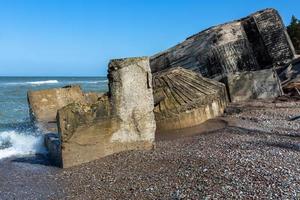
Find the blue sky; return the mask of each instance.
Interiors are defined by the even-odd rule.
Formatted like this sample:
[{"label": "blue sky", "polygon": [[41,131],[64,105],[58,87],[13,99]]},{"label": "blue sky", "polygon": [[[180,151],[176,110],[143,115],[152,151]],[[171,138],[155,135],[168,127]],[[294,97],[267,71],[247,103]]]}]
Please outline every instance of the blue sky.
[{"label": "blue sky", "polygon": [[174,45],[191,35],[211,26],[243,17],[257,10],[269,7],[276,8],[282,16],[285,23],[289,23],[292,13],[300,18],[300,0],[225,0],[221,1],[181,0],[79,0],[0,0],[0,76],[106,76],[109,59],[123,57],[151,55]]}]

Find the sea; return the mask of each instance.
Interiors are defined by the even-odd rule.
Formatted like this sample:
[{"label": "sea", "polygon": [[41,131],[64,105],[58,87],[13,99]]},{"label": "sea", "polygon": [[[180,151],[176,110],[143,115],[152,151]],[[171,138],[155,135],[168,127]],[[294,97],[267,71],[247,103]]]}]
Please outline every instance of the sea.
[{"label": "sea", "polygon": [[68,85],[80,85],[84,92],[104,92],[108,90],[108,82],[106,77],[0,77],[0,160],[11,157],[19,157],[31,155],[46,154],[46,150],[44,147],[44,143],[43,133],[35,129],[29,119],[29,109],[27,99],[27,92],[30,90],[37,90],[62,87]]}]

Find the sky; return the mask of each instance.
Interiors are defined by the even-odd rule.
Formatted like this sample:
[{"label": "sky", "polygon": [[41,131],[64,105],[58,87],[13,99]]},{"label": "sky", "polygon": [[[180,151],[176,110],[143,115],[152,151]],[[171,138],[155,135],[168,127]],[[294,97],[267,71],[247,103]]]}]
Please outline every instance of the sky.
[{"label": "sky", "polygon": [[300,0],[222,0],[209,1],[193,0],[0,0],[0,76],[106,76],[109,59],[138,56],[150,56],[177,44],[189,36],[209,27],[246,16],[258,10],[266,8],[274,8],[278,10],[287,26],[293,14],[300,19]]}]

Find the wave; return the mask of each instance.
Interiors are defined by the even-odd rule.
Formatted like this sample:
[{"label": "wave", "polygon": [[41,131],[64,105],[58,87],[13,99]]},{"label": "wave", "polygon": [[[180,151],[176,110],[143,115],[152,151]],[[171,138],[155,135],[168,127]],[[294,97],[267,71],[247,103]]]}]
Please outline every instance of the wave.
[{"label": "wave", "polygon": [[109,81],[107,80],[101,80],[99,81],[71,81],[67,82],[70,84],[74,83],[72,84],[76,83],[80,83],[95,84],[102,83],[106,83]]},{"label": "wave", "polygon": [[38,81],[20,82],[13,82],[3,83],[6,85],[30,85],[37,86],[47,84],[62,84],[66,85],[75,84],[94,84],[107,83],[108,81],[108,80],[90,81],[72,81],[67,80],[63,81],[53,80],[45,80],[43,81]]},{"label": "wave", "polygon": [[5,83],[5,85],[36,85],[51,84],[56,84],[60,82],[57,80],[46,80],[44,81],[39,81],[23,82],[13,82]]},{"label": "wave", "polygon": [[35,136],[33,135],[29,135],[27,134],[14,131],[3,131],[5,132],[0,132],[0,159],[6,158],[14,156],[20,156],[38,154],[42,154],[46,153],[46,150],[44,146],[44,139],[42,135]]},{"label": "wave", "polygon": [[100,81],[88,81],[88,83],[96,83],[94,84],[99,83],[107,83],[109,81],[107,80],[102,80]]},{"label": "wave", "polygon": [[25,84],[39,85],[46,84],[56,84],[60,82],[56,80],[46,80],[44,81],[37,81],[29,82],[25,82]]}]

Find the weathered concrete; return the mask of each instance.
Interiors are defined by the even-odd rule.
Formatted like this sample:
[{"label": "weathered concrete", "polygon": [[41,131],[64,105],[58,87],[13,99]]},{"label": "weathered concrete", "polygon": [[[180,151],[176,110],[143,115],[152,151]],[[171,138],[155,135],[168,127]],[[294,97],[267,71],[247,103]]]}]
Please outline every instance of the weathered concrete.
[{"label": "weathered concrete", "polygon": [[97,102],[99,98],[105,94],[101,93],[94,93],[96,92],[83,93],[79,85],[72,85],[70,86],[66,86],[62,88],[58,88],[48,89],[36,91],[29,91],[27,95],[28,99],[29,108],[31,119],[39,129],[40,129],[45,133],[53,132],[57,132],[57,128],[56,119],[57,111],[68,104],[76,102],[81,103],[93,103]]},{"label": "weathered concrete", "polygon": [[252,99],[259,99],[272,98],[277,97],[283,94],[282,91],[280,81],[278,77],[276,72],[272,69],[265,69],[267,70],[254,71],[242,72],[232,73],[227,75],[222,81],[226,84],[229,95],[231,101],[234,102],[244,101]]},{"label": "weathered concrete", "polygon": [[290,63],[282,68],[282,69],[279,73],[279,75],[282,85],[283,90],[286,95],[293,96],[300,96],[300,57],[297,58]]},{"label": "weathered concrete", "polygon": [[60,166],[65,168],[94,160],[115,153],[126,150],[141,149],[153,149],[156,125],[153,110],[154,106],[152,86],[152,77],[149,64],[149,58],[144,57],[142,58],[130,58],[126,59],[112,60],[109,65],[108,75],[109,81],[109,93],[101,97],[96,104],[90,104],[72,103],[59,110],[57,116],[59,132],[59,149],[56,143],[50,141],[58,141],[54,139],[48,139],[48,147],[51,157],[55,159]]},{"label": "weathered concrete", "polygon": [[45,133],[50,132],[56,132],[57,130],[56,120],[57,110],[71,103],[76,102],[80,102],[84,103],[86,101],[85,96],[81,89],[77,84],[72,86],[67,86],[63,88],[48,89],[44,90],[34,91],[29,91],[27,95],[28,96],[28,100],[30,111],[30,115],[32,120],[37,126],[39,128],[45,132]]},{"label": "weathered concrete", "polygon": [[152,76],[148,57],[141,58],[134,58],[114,60],[109,63],[109,72],[108,76],[111,101],[113,106],[112,111],[123,123],[120,124],[120,131],[114,135],[113,140],[125,142],[143,140],[152,142],[154,138],[153,132],[156,128],[153,111],[154,103],[153,99]]},{"label": "weathered concrete", "polygon": [[277,11],[273,9],[266,9],[255,13],[245,18],[232,22],[209,28],[188,38],[183,42],[167,50],[152,56],[150,60],[152,72],[160,71],[165,69],[179,66],[188,69],[201,73],[204,77],[213,78],[219,80],[228,73],[242,71],[246,71],[266,69],[278,65],[289,62],[295,55],[295,51],[281,18]]},{"label": "weathered concrete", "polygon": [[294,80],[292,79],[296,79],[300,78],[300,57],[297,58],[293,60],[289,63],[281,68],[282,69],[277,70],[280,79],[283,84],[286,84],[284,83]]},{"label": "weathered concrete", "polygon": [[153,74],[154,95],[155,101],[155,107],[154,111],[157,125],[157,131],[160,132],[191,127],[199,124],[209,119],[213,118],[222,114],[228,102],[228,100],[225,85],[219,82],[209,79],[203,77],[199,74],[187,69],[177,67]]},{"label": "weathered concrete", "polygon": [[91,92],[86,92],[88,93],[84,93],[85,97],[85,101],[90,104],[96,103],[104,94],[105,93]]}]

